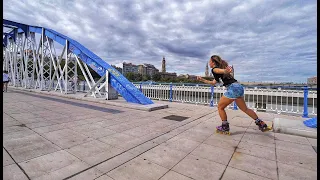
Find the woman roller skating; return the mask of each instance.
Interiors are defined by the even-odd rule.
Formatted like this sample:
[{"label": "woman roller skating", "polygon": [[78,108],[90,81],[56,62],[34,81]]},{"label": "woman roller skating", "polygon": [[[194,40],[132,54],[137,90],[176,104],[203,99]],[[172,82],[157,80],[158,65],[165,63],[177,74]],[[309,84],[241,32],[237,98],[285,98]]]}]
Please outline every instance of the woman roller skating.
[{"label": "woman roller skating", "polygon": [[213,81],[206,80],[199,76],[197,78],[198,80],[208,84],[214,85],[221,80],[222,80],[224,86],[227,87],[227,90],[220,99],[218,105],[218,110],[220,117],[222,121],[222,125],[216,127],[216,131],[222,133],[226,134],[230,134],[229,124],[227,120],[227,115],[225,111],[225,107],[226,107],[234,101],[235,101],[238,107],[250,117],[255,120],[255,123],[259,128],[262,131],[270,130],[265,122],[258,118],[257,114],[246,106],[243,96],[244,94],[244,89],[242,85],[238,83],[236,79],[230,74],[232,71],[232,67],[228,66],[228,63],[224,60],[222,60],[218,55],[212,55],[209,61],[209,65],[212,70],[211,70],[214,77]]}]

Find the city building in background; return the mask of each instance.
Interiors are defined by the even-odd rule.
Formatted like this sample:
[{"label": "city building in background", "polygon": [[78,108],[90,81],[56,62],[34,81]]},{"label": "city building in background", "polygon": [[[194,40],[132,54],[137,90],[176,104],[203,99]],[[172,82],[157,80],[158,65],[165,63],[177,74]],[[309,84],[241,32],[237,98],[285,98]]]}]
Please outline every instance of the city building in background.
[{"label": "city building in background", "polygon": [[161,78],[165,79],[166,78],[176,78],[177,76],[177,74],[175,73],[171,73],[167,72],[163,73],[161,71],[160,75],[161,73]]},{"label": "city building in background", "polygon": [[163,57],[162,64],[162,71],[160,72],[165,73],[166,73],[166,64],[165,57]]},{"label": "city building in background", "polygon": [[317,83],[317,76],[312,77],[307,79],[307,84],[310,85],[316,85]]},{"label": "city building in background", "polygon": [[193,80],[196,80],[197,78],[197,76],[196,75],[182,74],[177,77],[182,78]]},{"label": "city building in background", "polygon": [[174,73],[166,72],[166,62],[165,57],[163,57],[162,64],[162,69],[160,74],[161,76],[161,78],[165,79],[169,78],[173,79],[177,77],[177,75],[174,71]]},{"label": "city building in background", "polygon": [[159,73],[159,70],[158,69],[153,66],[155,65],[149,64],[143,63],[145,64],[139,65],[138,66],[138,73],[144,75],[142,76],[146,75],[153,76],[154,74]]},{"label": "city building in background", "polygon": [[[123,62],[123,67],[122,69],[113,65],[111,65],[115,68],[124,75],[125,75],[130,72],[133,73],[137,74],[141,74],[143,76],[148,75],[151,77],[155,74],[160,74],[161,78],[164,79],[174,79],[178,77],[176,73],[174,72],[167,72],[166,69],[166,61],[165,57],[163,57],[161,65],[161,73],[154,65],[145,63],[143,64],[137,65],[130,63]],[[192,80],[196,80],[197,76],[195,75],[188,75],[190,74],[182,75],[184,74],[178,76],[183,78]],[[205,77],[212,77],[212,73],[209,74],[209,68],[207,63],[205,71]]]},{"label": "city building in background", "polygon": [[134,73],[138,73],[138,65],[133,65],[135,64],[123,62],[122,74],[125,75],[130,72]]},{"label": "city building in background", "polygon": [[208,63],[206,63],[205,73],[205,77],[208,77],[209,75],[209,70]]},{"label": "city building in background", "polygon": [[121,73],[122,73],[122,68],[118,67],[114,66],[116,65],[110,65],[117,70]]}]

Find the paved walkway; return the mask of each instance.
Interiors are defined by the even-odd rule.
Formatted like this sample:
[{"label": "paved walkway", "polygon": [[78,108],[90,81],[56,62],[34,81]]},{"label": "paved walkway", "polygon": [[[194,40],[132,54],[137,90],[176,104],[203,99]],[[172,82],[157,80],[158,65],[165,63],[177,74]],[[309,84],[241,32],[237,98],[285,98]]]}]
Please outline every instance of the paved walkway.
[{"label": "paved walkway", "polygon": [[[148,112],[109,105],[26,92],[13,91],[11,88],[4,96],[3,131],[3,179],[13,179],[22,180],[26,179],[49,180],[66,179],[129,180],[189,180],[194,179],[198,180],[231,179],[243,180],[254,179],[317,179],[317,154],[315,150],[317,140],[303,137],[267,132],[263,133],[259,131],[253,121],[240,111],[228,110],[228,118],[231,125],[231,136],[214,133],[215,127],[221,123],[216,108],[176,103],[169,103],[169,108]],[[275,117],[302,119],[299,117],[272,114],[268,113],[257,113],[262,119],[271,121]],[[181,122],[162,118],[171,115],[189,117]]]}]

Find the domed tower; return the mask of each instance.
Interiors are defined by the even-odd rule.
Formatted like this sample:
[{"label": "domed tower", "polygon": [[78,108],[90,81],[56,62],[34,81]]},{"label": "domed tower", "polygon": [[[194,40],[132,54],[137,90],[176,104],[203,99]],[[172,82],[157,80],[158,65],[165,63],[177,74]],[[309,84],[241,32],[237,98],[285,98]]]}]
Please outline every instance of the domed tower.
[{"label": "domed tower", "polygon": [[162,64],[162,73],[165,73],[166,71],[166,64],[165,57],[163,57]]},{"label": "domed tower", "polygon": [[209,76],[209,72],[208,63],[206,65],[205,73],[205,77],[208,77]]}]

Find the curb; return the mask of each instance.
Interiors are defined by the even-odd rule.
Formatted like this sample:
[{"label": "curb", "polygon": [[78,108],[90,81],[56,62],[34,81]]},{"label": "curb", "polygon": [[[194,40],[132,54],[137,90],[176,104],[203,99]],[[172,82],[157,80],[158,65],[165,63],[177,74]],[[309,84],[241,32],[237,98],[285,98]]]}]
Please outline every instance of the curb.
[{"label": "curb", "polygon": [[310,128],[304,125],[303,120],[295,120],[280,118],[275,118],[273,121],[273,128],[275,133],[280,133],[293,135],[300,136],[308,138],[313,138],[317,139],[317,128]]}]

